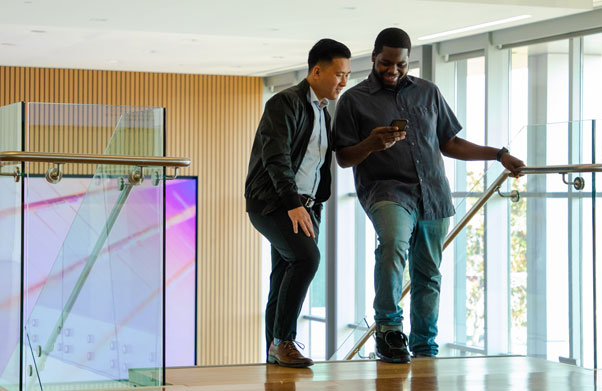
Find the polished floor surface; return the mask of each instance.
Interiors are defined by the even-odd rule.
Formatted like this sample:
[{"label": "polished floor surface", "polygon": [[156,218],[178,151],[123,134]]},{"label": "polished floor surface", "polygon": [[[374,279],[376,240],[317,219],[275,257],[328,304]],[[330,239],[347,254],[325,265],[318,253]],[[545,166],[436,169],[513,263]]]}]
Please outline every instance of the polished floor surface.
[{"label": "polished floor surface", "polygon": [[[138,387],[127,390],[150,391],[201,391],[216,390],[231,391],[253,390],[295,391],[300,390],[390,391],[452,391],[543,390],[566,391],[595,390],[600,376],[597,372],[541,359],[514,356],[510,357],[481,357],[465,358],[415,359],[409,364],[390,364],[378,361],[367,361],[320,362],[307,369],[296,369],[280,367],[274,364],[168,368],[166,372],[167,387]],[[48,391],[65,389],[50,386]],[[76,391],[80,388],[75,386],[67,389]],[[106,390],[117,390],[113,387]]]},{"label": "polished floor surface", "polygon": [[307,369],[284,368],[273,364],[237,366],[183,368],[168,369],[166,377],[168,384],[167,391],[184,390],[281,390],[285,391],[302,390],[376,390],[380,391],[397,390],[418,391],[513,390],[555,390],[562,391],[595,390],[595,372],[568,365],[528,357],[474,357],[476,358],[414,359],[411,364],[390,364],[378,361],[355,361],[318,363]]}]

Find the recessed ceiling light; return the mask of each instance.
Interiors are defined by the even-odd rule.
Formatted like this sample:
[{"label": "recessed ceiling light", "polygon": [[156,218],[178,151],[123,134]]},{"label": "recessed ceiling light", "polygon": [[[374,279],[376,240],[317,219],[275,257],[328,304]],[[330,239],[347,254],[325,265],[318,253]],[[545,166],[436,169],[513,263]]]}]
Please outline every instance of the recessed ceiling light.
[{"label": "recessed ceiling light", "polygon": [[119,62],[119,61],[115,59],[111,59],[107,61],[109,64],[115,64]]},{"label": "recessed ceiling light", "polygon": [[357,8],[353,6],[344,6],[340,8],[343,10],[354,10]]},{"label": "recessed ceiling light", "polygon": [[30,30],[30,32],[35,33],[46,33],[46,31],[44,30]]},{"label": "recessed ceiling light", "polygon": [[277,59],[284,59],[284,56],[276,55],[277,56],[272,56],[272,58]]},{"label": "recessed ceiling light", "polygon": [[0,45],[5,46],[16,46],[16,44],[7,42],[4,42],[0,44]]},{"label": "recessed ceiling light", "polygon": [[95,22],[106,22],[109,20],[106,18],[99,18],[93,17],[95,18],[91,18],[88,20]]},{"label": "recessed ceiling light", "polygon": [[442,32],[424,36],[418,38],[418,40],[427,40],[455,34],[493,26],[525,19],[531,18],[531,15],[522,15],[513,17],[490,22],[483,23],[466,27]]},{"label": "recessed ceiling light", "polygon": [[281,30],[278,28],[268,28],[269,31],[273,31],[276,32]]}]

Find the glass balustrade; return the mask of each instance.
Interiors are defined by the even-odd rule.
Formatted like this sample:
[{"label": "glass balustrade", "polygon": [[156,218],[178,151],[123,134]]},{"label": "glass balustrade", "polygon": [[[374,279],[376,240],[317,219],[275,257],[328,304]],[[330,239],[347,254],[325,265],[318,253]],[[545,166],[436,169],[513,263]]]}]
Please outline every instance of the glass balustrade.
[{"label": "glass balustrade", "polygon": [[[9,390],[18,390],[20,377],[21,331],[21,312],[22,260],[21,237],[22,221],[21,216],[22,194],[22,181],[16,182],[20,177],[14,175],[19,173],[21,169],[21,163],[7,162],[0,162],[0,275],[2,279],[0,286],[0,334],[3,340],[0,344],[0,387]],[[0,151],[5,150],[20,151],[22,147],[23,127],[23,103],[19,103],[0,107]]]},{"label": "glass balustrade", "polygon": [[[136,380],[140,385],[158,385],[163,381],[163,197],[163,187],[151,179],[157,169],[145,171],[146,180],[137,184],[131,175],[142,168],[129,166],[99,165],[95,167],[65,167],[79,174],[86,169],[93,172],[93,178],[85,194],[74,194],[67,185],[36,181],[36,187],[26,189],[26,238],[44,238],[40,241],[26,240],[26,271],[28,291],[26,299],[26,345],[33,354],[25,357],[25,366],[34,366],[33,375],[25,380],[37,377],[46,389],[63,387],[66,382],[101,388],[114,387],[130,381],[129,372],[136,368],[153,368],[149,375]],[[163,128],[162,109],[146,109],[123,107],[29,104],[29,151],[43,152],[48,143],[38,142],[41,138],[71,140],[55,147],[54,152],[95,154],[105,145],[103,153],[109,155],[163,156]],[[55,205],[45,207],[43,215],[35,212],[36,201],[48,198],[49,193],[54,195]],[[97,144],[81,145],[74,140],[83,133],[96,138]],[[62,220],[62,232],[52,228],[57,218]]]},{"label": "glass balustrade", "polygon": [[[595,211],[595,173],[576,173],[563,176],[559,174],[530,174],[518,179],[508,179],[500,190],[504,197],[495,194],[461,232],[444,254],[444,269],[440,329],[448,328],[439,338],[443,355],[451,356],[480,354],[485,355],[520,354],[589,367],[594,367],[594,294],[595,282],[593,271],[596,261],[593,251],[596,241],[594,235],[596,223],[600,221],[600,213]],[[596,136],[596,121],[576,122],[528,126],[516,135],[510,147],[514,154],[524,160],[529,167],[600,163],[600,138]],[[455,192],[457,210],[467,211],[501,172],[500,165],[493,163],[483,177],[466,185],[473,189],[466,194]],[[521,195],[517,202],[512,202],[513,190]],[[454,220],[456,224],[463,216],[459,213]]]},{"label": "glass balustrade", "polygon": [[[54,164],[35,162],[26,163],[23,182],[16,183],[13,173],[22,163],[2,162],[0,220],[3,244],[0,248],[0,271],[7,281],[0,289],[0,318],[6,342],[0,350],[0,387],[18,390],[110,389],[139,386],[158,386],[164,383],[165,352],[164,339],[165,264],[164,168],[106,164]],[[63,154],[107,155],[162,157],[164,152],[164,111],[160,108],[29,103],[25,120],[22,104],[0,108],[0,151],[49,152]],[[22,125],[26,123],[26,137],[22,137]],[[24,197],[20,191],[24,182]],[[22,149],[22,139],[27,141]]]}]

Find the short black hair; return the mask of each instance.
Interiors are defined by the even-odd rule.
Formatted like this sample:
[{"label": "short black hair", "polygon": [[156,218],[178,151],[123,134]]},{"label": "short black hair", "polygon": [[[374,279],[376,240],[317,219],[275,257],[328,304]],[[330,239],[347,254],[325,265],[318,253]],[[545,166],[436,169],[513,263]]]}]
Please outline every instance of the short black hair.
[{"label": "short black hair", "polygon": [[383,50],[383,46],[394,48],[408,48],[408,54],[411,50],[411,41],[409,36],[404,30],[397,28],[393,27],[382,30],[378,35],[375,41],[374,48],[374,54],[379,54]]},{"label": "short black hair", "polygon": [[325,38],[318,41],[311,49],[308,56],[308,61],[309,73],[314,67],[314,66],[320,62],[332,62],[336,58],[345,58],[349,59],[351,57],[351,53],[348,47],[342,43],[332,39]]}]

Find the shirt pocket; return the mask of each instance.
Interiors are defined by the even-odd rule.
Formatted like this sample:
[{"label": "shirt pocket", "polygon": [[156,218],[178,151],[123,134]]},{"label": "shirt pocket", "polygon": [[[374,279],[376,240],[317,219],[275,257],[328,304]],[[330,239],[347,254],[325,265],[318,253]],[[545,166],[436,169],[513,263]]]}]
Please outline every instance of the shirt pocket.
[{"label": "shirt pocket", "polygon": [[409,119],[408,126],[408,134],[414,134],[417,141],[422,141],[426,140],[430,143],[437,139],[436,127],[437,123],[437,109],[435,105],[426,105],[420,106],[409,106],[407,109]]}]

